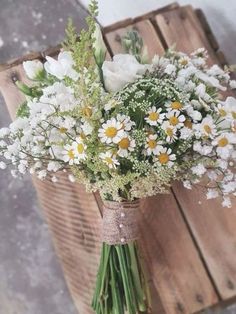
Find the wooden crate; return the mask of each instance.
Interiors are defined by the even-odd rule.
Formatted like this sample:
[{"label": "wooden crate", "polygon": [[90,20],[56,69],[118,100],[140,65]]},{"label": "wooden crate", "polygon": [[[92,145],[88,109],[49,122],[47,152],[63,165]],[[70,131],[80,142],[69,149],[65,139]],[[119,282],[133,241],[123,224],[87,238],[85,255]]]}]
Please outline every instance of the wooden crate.
[{"label": "wooden crate", "polygon": [[[179,184],[175,184],[170,195],[159,195],[142,201],[141,243],[144,250],[144,257],[146,261],[153,298],[153,314],[187,314],[194,313],[223,301],[232,299],[236,294],[236,201],[232,209],[223,209],[218,200],[206,201],[203,191],[199,188],[188,191]],[[52,235],[57,253],[62,265],[67,283],[76,306],[80,314],[92,314],[90,303],[99,259],[100,249],[101,202],[97,194],[87,194],[81,185],[68,182],[66,174],[61,173],[59,183],[44,182],[33,180]],[[148,48],[151,57],[155,54],[162,54],[166,49],[176,43],[176,49],[186,52],[191,52],[197,48],[204,47],[208,50],[210,57],[210,62],[222,65],[226,63],[224,58],[202,12],[194,9],[190,6],[179,7],[176,3],[167,7],[134,19],[129,19],[104,28],[104,36],[111,55],[121,51],[121,37],[128,29],[133,28],[139,32]],[[40,53],[35,53],[0,66],[0,90],[3,95],[12,118],[14,118],[16,109],[23,99],[15,84],[16,80],[28,81],[22,69],[22,61],[37,58],[43,61],[45,55],[55,56],[59,50],[59,46]]]}]

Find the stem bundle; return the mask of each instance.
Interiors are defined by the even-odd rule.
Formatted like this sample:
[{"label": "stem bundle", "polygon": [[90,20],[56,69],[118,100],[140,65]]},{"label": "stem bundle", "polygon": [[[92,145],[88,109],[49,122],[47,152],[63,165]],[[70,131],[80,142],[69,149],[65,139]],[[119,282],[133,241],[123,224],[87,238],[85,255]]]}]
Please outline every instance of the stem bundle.
[{"label": "stem bundle", "polygon": [[95,291],[92,303],[92,307],[96,314],[124,314],[151,313],[151,304],[150,295],[147,282],[139,254],[136,241],[122,245],[110,245],[103,242],[100,264],[97,279]]}]

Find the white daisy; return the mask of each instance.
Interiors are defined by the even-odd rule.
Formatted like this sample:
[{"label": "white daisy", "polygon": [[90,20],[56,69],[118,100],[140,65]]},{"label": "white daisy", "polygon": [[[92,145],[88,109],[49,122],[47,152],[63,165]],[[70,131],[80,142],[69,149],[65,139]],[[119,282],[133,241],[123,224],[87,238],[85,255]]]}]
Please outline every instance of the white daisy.
[{"label": "white daisy", "polygon": [[236,138],[235,134],[229,133],[224,133],[222,134],[213,140],[212,145],[217,146],[216,151],[220,158],[224,159],[228,159],[233,149],[233,145],[231,144],[236,144]]},{"label": "white daisy", "polygon": [[227,99],[222,103],[221,112],[222,114],[226,114],[222,116],[224,116],[230,119],[231,120],[236,120],[236,100],[235,98],[230,96],[231,97],[227,97]]},{"label": "white daisy", "polygon": [[149,155],[154,154],[154,155],[158,154],[158,152],[164,147],[162,146],[163,142],[158,140],[157,139],[157,135],[150,134],[147,138],[147,141],[145,146],[146,150],[146,154]]},{"label": "white daisy", "polygon": [[72,146],[76,160],[78,160],[78,161],[86,159],[86,151],[87,147],[86,143],[85,145],[83,139],[81,137],[77,137],[79,138],[76,138],[76,142],[74,142],[73,141]]},{"label": "white daisy", "polygon": [[157,162],[162,165],[165,165],[169,167],[173,166],[174,162],[176,159],[176,155],[174,154],[172,154],[172,150],[171,149],[166,147],[162,147],[158,153],[157,158]]},{"label": "white daisy", "polygon": [[199,137],[203,136],[204,137],[208,137],[213,138],[216,134],[217,136],[217,131],[216,126],[214,122],[212,117],[209,115],[208,115],[202,120],[203,121],[199,124],[194,125],[194,129],[196,132],[196,136]]},{"label": "white daisy", "polygon": [[114,118],[109,119],[107,122],[102,124],[102,128],[99,129],[99,131],[98,135],[101,139],[101,142],[109,144],[112,143],[116,143],[116,144],[121,140],[123,135],[124,135],[124,131],[122,123],[118,121]]},{"label": "white daisy", "polygon": [[185,124],[183,123],[185,120],[185,116],[181,114],[181,112],[176,110],[173,110],[169,111],[166,115],[167,120],[168,118],[169,123],[172,127],[177,128],[177,129],[182,127]]},{"label": "white daisy", "polygon": [[158,109],[154,106],[148,111],[148,115],[149,116],[145,117],[146,122],[150,125],[154,126],[158,124],[158,123],[162,123],[163,120],[165,116],[165,113],[161,113],[162,109],[163,108],[158,108]]},{"label": "white daisy", "polygon": [[73,149],[72,145],[67,144],[64,148],[63,152],[62,150],[63,157],[62,157],[64,162],[68,162],[70,164],[68,165],[73,165],[75,161],[75,157],[74,148]]},{"label": "white daisy", "polygon": [[125,115],[119,114],[118,114],[116,118],[117,118],[117,122],[118,121],[122,124],[122,128],[126,131],[130,131],[133,125],[134,127],[135,123],[136,122],[131,121],[130,117]]},{"label": "white daisy", "polygon": [[163,126],[161,126],[164,131],[166,135],[166,141],[169,143],[171,143],[177,139],[176,130],[177,132],[176,128],[175,128],[171,125],[170,125],[169,121],[165,121],[162,125]]},{"label": "white daisy", "polygon": [[119,166],[119,162],[116,158],[114,154],[111,153],[113,152],[104,152],[106,153],[102,153],[99,155],[103,162],[111,169],[115,169],[118,164]]},{"label": "white daisy", "polygon": [[124,135],[118,144],[119,149],[117,153],[120,157],[127,157],[129,152],[130,152],[134,151],[135,145],[135,140],[131,139],[130,138],[128,135]]}]

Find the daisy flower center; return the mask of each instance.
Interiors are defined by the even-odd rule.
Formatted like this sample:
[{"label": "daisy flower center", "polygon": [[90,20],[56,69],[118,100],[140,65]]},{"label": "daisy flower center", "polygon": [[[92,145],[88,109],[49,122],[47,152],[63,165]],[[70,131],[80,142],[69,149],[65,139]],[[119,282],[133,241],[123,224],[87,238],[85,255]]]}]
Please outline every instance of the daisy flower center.
[{"label": "daisy flower center", "polygon": [[61,127],[60,129],[59,127],[59,131],[61,134],[65,134],[67,132],[67,128],[63,127]]},{"label": "daisy flower center", "polygon": [[150,113],[148,118],[150,119],[148,120],[154,121],[158,120],[159,116],[159,113],[155,112],[152,112]]},{"label": "daisy flower center", "polygon": [[120,144],[118,144],[121,149],[128,149],[128,148],[130,145],[130,140],[128,138],[124,138],[118,143]]},{"label": "daisy flower center", "polygon": [[81,143],[80,142],[77,146],[77,150],[79,154],[82,154],[84,151],[84,145]]},{"label": "daisy flower center", "polygon": [[184,66],[188,64],[188,60],[186,59],[183,59],[183,61],[182,59],[180,63],[182,63],[180,64]]},{"label": "daisy flower center", "polygon": [[169,160],[169,157],[167,153],[161,153],[158,157],[159,160],[161,164],[167,164]]},{"label": "daisy flower center", "polygon": [[75,157],[73,150],[72,149],[67,152],[67,153],[70,159],[74,159]]},{"label": "daisy flower center", "polygon": [[112,138],[116,136],[118,131],[117,130],[115,127],[108,127],[105,131],[105,135],[110,138]]},{"label": "daisy flower center", "polygon": [[208,125],[204,125],[204,129],[206,133],[210,134],[212,131],[211,127]]},{"label": "daisy flower center", "polygon": [[111,157],[106,157],[105,160],[106,163],[110,165],[114,164],[113,163],[113,161]]},{"label": "daisy flower center", "polygon": [[87,117],[91,117],[92,113],[92,109],[91,108],[87,106],[88,107],[84,107],[82,110],[82,113]]},{"label": "daisy flower center", "polygon": [[179,119],[175,116],[174,116],[170,118],[169,121],[171,125],[175,126],[179,123]]},{"label": "daisy flower center", "polygon": [[154,140],[150,139],[148,142],[148,144],[149,148],[153,149],[157,146],[157,142]]},{"label": "daisy flower center", "polygon": [[224,137],[222,138],[218,141],[218,146],[220,147],[224,147],[228,145],[229,143],[228,139]]},{"label": "daisy flower center", "polygon": [[183,107],[183,105],[179,102],[172,102],[171,104],[171,108],[174,109],[179,110],[177,109],[182,109]]},{"label": "daisy flower center", "polygon": [[190,120],[186,120],[184,123],[185,127],[190,128],[188,129],[192,129],[192,122]]},{"label": "daisy flower center", "polygon": [[172,128],[167,128],[166,130],[166,134],[171,137],[173,136],[173,132]]},{"label": "daisy flower center", "polygon": [[225,110],[224,109],[220,109],[219,112],[222,117],[225,117],[227,114]]}]

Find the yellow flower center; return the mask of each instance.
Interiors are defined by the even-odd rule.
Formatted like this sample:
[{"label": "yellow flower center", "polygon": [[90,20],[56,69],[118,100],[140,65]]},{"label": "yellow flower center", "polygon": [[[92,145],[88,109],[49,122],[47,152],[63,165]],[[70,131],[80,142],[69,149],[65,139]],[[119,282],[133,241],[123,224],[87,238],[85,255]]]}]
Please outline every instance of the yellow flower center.
[{"label": "yellow flower center", "polygon": [[84,151],[84,145],[82,143],[78,143],[80,144],[77,144],[77,150],[79,154],[82,154]]},{"label": "yellow flower center", "polygon": [[206,133],[210,134],[212,131],[211,127],[208,125],[204,125],[204,129]]},{"label": "yellow flower center", "polygon": [[169,159],[169,155],[166,153],[161,153],[158,157],[159,160],[161,164],[164,164],[168,163]]},{"label": "yellow flower center", "polygon": [[59,127],[59,131],[62,135],[63,134],[67,132],[67,128],[63,127],[61,127],[60,129]]},{"label": "yellow flower center", "polygon": [[224,137],[222,138],[218,141],[218,146],[220,147],[224,147],[228,145],[229,143],[228,139]]},{"label": "yellow flower center", "polygon": [[106,163],[110,165],[113,164],[113,161],[111,157],[106,157],[105,160]]},{"label": "yellow flower center", "polygon": [[148,119],[149,117],[149,120],[153,121],[157,121],[159,117],[159,113],[155,112],[152,112],[150,113]]},{"label": "yellow flower center", "polygon": [[130,145],[130,140],[128,138],[124,138],[118,143],[120,144],[118,144],[121,149],[128,149]]},{"label": "yellow flower center", "polygon": [[117,134],[117,129],[114,127],[108,127],[105,132],[105,134],[107,137],[112,138],[116,136]]},{"label": "yellow flower center", "polygon": [[154,140],[150,139],[148,142],[148,144],[149,148],[153,149],[157,146],[157,142]]},{"label": "yellow flower center", "polygon": [[92,109],[89,107],[87,106],[83,108],[82,111],[83,115],[85,115],[87,117],[91,117],[92,113]]},{"label": "yellow flower center", "polygon": [[170,124],[174,126],[175,126],[179,123],[179,119],[175,116],[172,116],[169,120]]},{"label": "yellow flower center", "polygon": [[185,127],[190,128],[188,129],[192,129],[192,124],[191,120],[186,120],[184,123]]},{"label": "yellow flower center", "polygon": [[75,157],[73,150],[72,149],[67,152],[67,153],[70,159],[74,159]]},{"label": "yellow flower center", "polygon": [[182,109],[183,107],[183,105],[179,102],[172,102],[171,104],[171,108],[174,109],[179,110],[177,109]]},{"label": "yellow flower center", "polygon": [[233,119],[236,119],[236,111],[232,111],[232,113],[231,111]]},{"label": "yellow flower center", "polygon": [[86,139],[86,136],[84,132],[81,132],[80,135],[81,139],[84,139],[82,140]]},{"label": "yellow flower center", "polygon": [[167,128],[166,130],[166,134],[171,137],[173,136],[173,129],[171,128]]},{"label": "yellow flower center", "polygon": [[223,109],[219,109],[219,112],[222,117],[225,117],[227,114],[225,110]]},{"label": "yellow flower center", "polygon": [[186,59],[183,59],[183,61],[182,59],[180,63],[182,63],[180,64],[184,66],[188,64],[188,60]]}]

